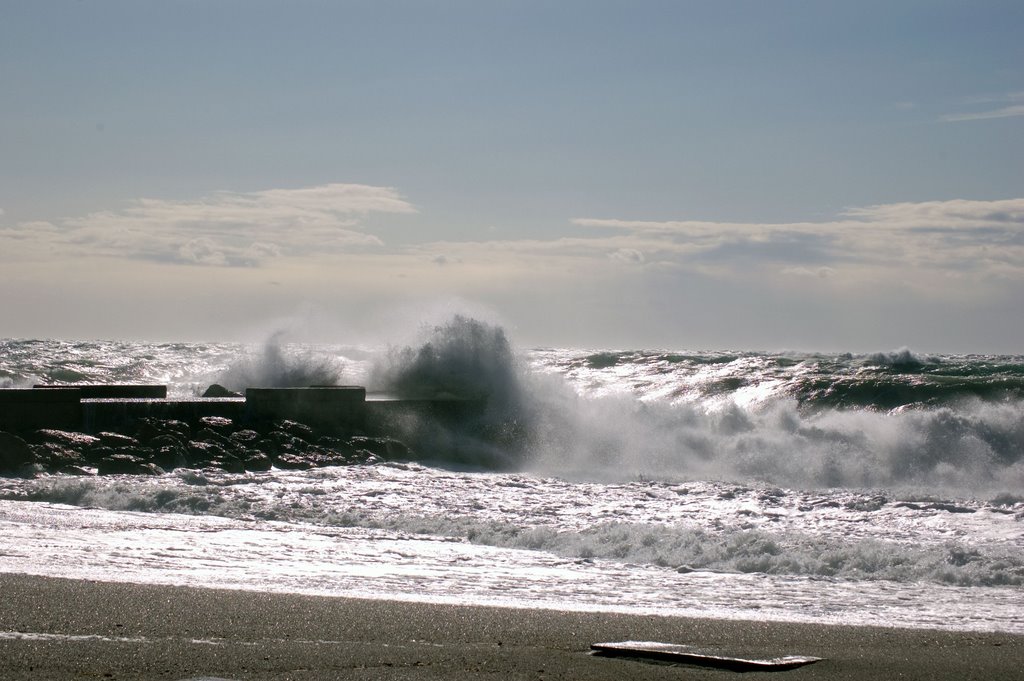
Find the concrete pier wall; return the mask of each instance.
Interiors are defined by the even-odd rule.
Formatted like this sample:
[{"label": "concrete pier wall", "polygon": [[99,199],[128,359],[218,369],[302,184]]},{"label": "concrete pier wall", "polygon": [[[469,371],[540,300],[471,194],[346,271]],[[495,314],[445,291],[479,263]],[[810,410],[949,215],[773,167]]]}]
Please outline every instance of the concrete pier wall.
[{"label": "concrete pier wall", "polygon": [[382,436],[417,435],[426,427],[443,427],[474,422],[482,414],[484,402],[450,399],[405,399],[392,396],[367,396],[365,388],[357,386],[294,388],[249,388],[243,398],[210,398],[166,399],[166,386],[84,385],[69,387],[42,386],[25,390],[0,390],[0,431],[27,432],[47,428],[91,433],[132,430],[140,418],[174,419],[193,423],[206,416],[222,416],[247,427],[260,428],[284,419],[294,420],[328,433],[360,433]]},{"label": "concrete pier wall", "polygon": [[[91,384],[73,387],[80,391],[82,399],[167,399],[167,385],[109,384]],[[62,386],[35,385],[33,389],[42,390],[61,390],[68,389]]]},{"label": "concrete pier wall", "polygon": [[225,398],[211,399],[197,398],[186,400],[135,399],[84,399],[81,404],[82,412],[80,429],[84,432],[92,434],[104,431],[123,431],[132,429],[141,418],[173,419],[188,422],[195,422],[206,416],[219,416],[229,418],[236,422],[242,422],[245,415],[245,400],[241,398]]},{"label": "concrete pier wall", "polygon": [[484,402],[477,400],[439,399],[406,399],[394,397],[371,397],[365,402],[365,427],[368,434],[376,436],[392,436],[402,433],[414,433],[426,424],[449,427],[459,424],[471,423],[483,414]]},{"label": "concrete pier wall", "polygon": [[280,419],[291,419],[313,427],[330,431],[349,431],[362,430],[365,422],[366,389],[360,386],[340,386],[334,387],[286,388],[248,388],[245,394],[245,417],[248,423],[258,424]]},{"label": "concrete pier wall", "polygon": [[0,390],[0,430],[17,432],[49,428],[68,430],[76,430],[82,427],[81,389],[73,387],[63,387],[45,390],[27,389]]}]

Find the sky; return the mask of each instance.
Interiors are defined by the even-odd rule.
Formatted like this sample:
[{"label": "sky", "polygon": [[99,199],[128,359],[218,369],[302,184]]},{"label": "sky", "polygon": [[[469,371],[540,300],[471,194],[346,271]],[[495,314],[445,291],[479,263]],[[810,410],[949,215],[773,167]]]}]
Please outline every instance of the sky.
[{"label": "sky", "polygon": [[251,341],[281,328],[312,342],[356,343],[384,339],[392,330],[462,312],[503,325],[518,345],[623,348],[966,352],[1024,353],[1024,5],[1013,1],[446,0],[372,1],[154,0],[0,1],[0,337]]}]

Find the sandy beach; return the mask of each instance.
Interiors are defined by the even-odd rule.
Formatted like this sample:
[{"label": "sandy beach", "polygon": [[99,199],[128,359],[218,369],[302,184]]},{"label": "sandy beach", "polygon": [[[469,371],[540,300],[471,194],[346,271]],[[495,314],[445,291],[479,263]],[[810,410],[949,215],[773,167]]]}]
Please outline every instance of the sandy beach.
[{"label": "sandy beach", "polygon": [[681,618],[455,606],[54,579],[15,574],[0,574],[0,679],[324,679],[347,678],[386,679],[479,678],[528,679],[631,679],[728,678],[737,672],[597,657],[588,654],[591,643],[624,640],[652,640],[688,644],[712,651],[768,658],[783,655],[811,655],[825,660],[796,670],[769,673],[775,678],[814,679],[1020,679],[1024,662],[1024,637],[1014,635]]}]

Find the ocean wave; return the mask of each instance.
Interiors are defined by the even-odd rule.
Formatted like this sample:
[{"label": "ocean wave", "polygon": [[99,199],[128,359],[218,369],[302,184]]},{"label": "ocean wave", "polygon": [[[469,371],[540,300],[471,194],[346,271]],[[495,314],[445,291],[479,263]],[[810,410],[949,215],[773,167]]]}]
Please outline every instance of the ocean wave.
[{"label": "ocean wave", "polygon": [[519,528],[514,526],[476,525],[466,531],[470,541],[501,547],[548,551],[563,556],[585,559],[598,558],[668,567],[681,572],[699,571],[813,576],[855,580],[925,581],[962,586],[1024,586],[1024,560],[1014,548],[981,551],[956,542],[923,549],[879,540],[858,540],[838,542],[801,533],[770,533],[762,531],[711,533],[699,528],[607,523],[596,525],[581,532],[559,532],[550,528]]},{"label": "ocean wave", "polygon": [[807,414],[793,400],[777,400],[754,411],[733,405],[711,412],[689,405],[637,403],[626,399],[603,398],[580,403],[557,425],[548,424],[552,430],[527,466],[537,472],[597,479],[621,478],[751,480],[799,488],[916,488],[986,494],[1019,490],[1024,484],[1024,402],[993,403],[975,401],[952,408],[886,413],[863,411],[829,410]]},{"label": "ocean wave", "polygon": [[[610,560],[689,572],[756,573],[861,581],[882,580],[906,583],[924,581],[939,584],[978,587],[1024,587],[1024,556],[1015,544],[989,541],[980,547],[963,540],[908,542],[786,529],[746,528],[739,524],[657,523],[610,520],[586,523],[574,528],[490,518],[486,514],[381,512],[339,502],[311,475],[303,485],[264,477],[257,481],[251,477],[224,475],[209,478],[193,474],[186,476],[170,476],[142,485],[130,480],[60,479],[38,481],[16,494],[6,493],[0,497],[119,511],[219,516],[233,519],[272,521],[309,532],[311,526],[380,529],[397,534],[445,537],[493,547],[545,552],[575,560]],[[866,505],[857,513],[870,515],[885,506],[908,522],[913,513],[938,512],[934,506],[925,510],[909,502],[889,504],[885,501]],[[271,494],[253,494],[252,486],[270,486]],[[806,512],[810,515],[828,513],[828,505]]]},{"label": "ocean wave", "polygon": [[866,356],[865,360],[867,364],[898,369],[918,369],[926,365],[940,363],[939,358],[918,355],[905,346],[897,350],[889,352],[877,352]]},{"label": "ocean wave", "polygon": [[[430,461],[531,470],[544,474],[606,480],[630,478],[755,480],[794,487],[919,488],[987,493],[1012,490],[1024,485],[1024,400],[967,399],[964,389],[956,405],[889,411],[830,407],[819,397],[813,410],[784,390],[748,407],[729,400],[709,408],[706,402],[635,398],[635,393],[581,394],[575,385],[555,375],[529,371],[516,358],[502,329],[458,316],[447,324],[432,328],[420,347],[391,351],[371,375],[385,389],[407,394],[457,396],[484,400],[488,406],[478,416],[425,433],[421,422],[410,436]],[[704,365],[717,368],[703,383],[733,394],[767,366],[782,366],[776,357],[758,354],[740,358],[723,354]],[[649,377],[674,370],[662,354],[605,353],[583,356],[584,363],[608,369],[624,365]],[[877,381],[857,377],[857,388],[880,399]],[[895,361],[909,361],[909,352],[896,354]],[[843,385],[842,376],[832,379],[830,386]],[[672,367],[685,359],[673,357]]]},{"label": "ocean wave", "polygon": [[34,376],[50,382],[72,369],[101,382],[170,381],[172,396],[217,381],[238,389],[258,384],[284,386],[364,380],[369,389],[409,396],[477,401],[481,409],[460,411],[457,419],[431,419],[412,414],[395,422],[393,435],[414,445],[420,459],[444,466],[527,471],[599,480],[647,479],[753,480],[794,487],[905,488],[982,494],[1011,493],[1024,487],[1024,358],[996,356],[928,356],[905,349],[876,355],[710,352],[541,350],[518,353],[503,328],[457,315],[445,323],[427,327],[418,345],[395,347],[351,361],[334,350],[284,345],[275,337],[258,353],[233,345],[46,341],[0,341],[0,379],[9,387],[23,386]]},{"label": "ocean wave", "polygon": [[278,331],[270,336],[258,352],[248,353],[234,360],[217,378],[217,383],[237,392],[250,387],[274,387],[279,388],[340,385],[345,368],[339,358],[309,349],[286,352],[284,346],[286,331]]}]

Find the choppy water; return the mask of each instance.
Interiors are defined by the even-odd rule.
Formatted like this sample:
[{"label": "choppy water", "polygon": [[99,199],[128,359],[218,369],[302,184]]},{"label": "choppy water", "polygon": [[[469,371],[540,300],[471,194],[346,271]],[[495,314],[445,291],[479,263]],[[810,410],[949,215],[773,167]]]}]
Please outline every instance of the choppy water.
[{"label": "choppy water", "polygon": [[512,352],[499,329],[455,319],[415,347],[381,350],[326,347],[0,341],[0,381],[11,387],[43,382],[167,382],[173,394],[190,395],[216,380],[237,386],[313,382],[361,382],[373,389],[486,395],[494,406],[488,417],[518,435],[501,458],[482,451],[477,467],[453,466],[483,444],[459,433],[434,442],[430,465],[398,464],[240,474],[182,471],[154,477],[0,479],[0,571],[341,595],[534,606],[1024,632],[1024,357],[924,357],[905,351],[862,356],[708,352],[602,351],[552,349]]}]

